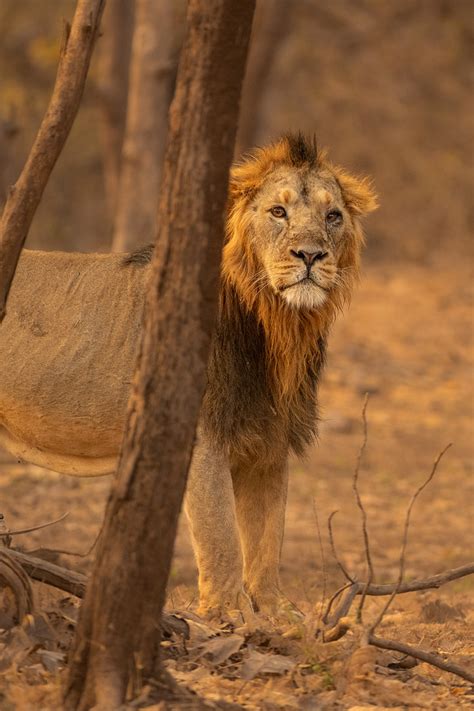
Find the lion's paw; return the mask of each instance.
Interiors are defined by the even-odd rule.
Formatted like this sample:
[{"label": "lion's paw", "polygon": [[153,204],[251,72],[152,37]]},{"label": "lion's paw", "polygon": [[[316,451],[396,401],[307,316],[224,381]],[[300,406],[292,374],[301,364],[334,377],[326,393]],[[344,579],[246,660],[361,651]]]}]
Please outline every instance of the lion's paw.
[{"label": "lion's paw", "polygon": [[254,611],[251,599],[245,591],[241,590],[234,596],[230,599],[201,599],[197,612],[199,616],[211,622],[219,624],[226,623],[235,626],[239,626],[243,623],[250,621],[254,616]]}]

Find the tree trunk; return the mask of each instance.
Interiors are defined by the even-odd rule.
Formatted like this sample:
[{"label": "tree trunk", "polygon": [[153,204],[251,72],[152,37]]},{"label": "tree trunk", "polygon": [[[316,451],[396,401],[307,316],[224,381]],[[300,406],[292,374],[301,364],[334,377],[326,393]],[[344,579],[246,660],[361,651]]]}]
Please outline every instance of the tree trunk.
[{"label": "tree trunk", "polygon": [[117,478],[107,506],[104,529],[81,615],[71,659],[65,702],[67,709],[118,708],[124,700],[128,685],[157,672],[160,621],[176,530],[206,377],[206,367],[217,301],[219,264],[224,232],[224,210],[227,193],[228,173],[234,146],[240,92],[255,0],[189,0],[187,34],[179,68],[176,94],[170,113],[170,128],[159,211],[158,233],[146,301],[142,343],[128,408],[127,423]]},{"label": "tree trunk", "polygon": [[118,185],[127,106],[129,67],[133,29],[133,0],[108,0],[101,25],[102,34],[98,47],[99,70],[98,93],[102,116],[101,127],[101,134],[105,190],[110,220],[112,225],[115,215]]},{"label": "tree trunk", "polygon": [[284,0],[266,0],[258,4],[253,27],[251,39],[248,65],[249,69],[245,78],[242,94],[242,106],[236,143],[236,157],[254,146],[258,132],[262,102],[275,59],[284,39],[288,32],[288,19],[292,9],[291,4]]},{"label": "tree trunk", "polygon": [[135,23],[130,70],[127,116],[118,192],[117,206],[112,249],[116,251],[126,251],[154,240],[155,236],[159,189],[166,142],[169,106],[172,98],[176,74],[180,32],[179,12],[180,4],[169,0],[136,0]]},{"label": "tree trunk", "polygon": [[60,56],[56,80],[51,99],[26,163],[16,183],[10,190],[0,222],[0,323],[5,315],[6,301],[19,257],[33,218],[51,173],[69,134],[80,104],[105,0],[78,0],[72,26],[65,25],[65,34]]}]

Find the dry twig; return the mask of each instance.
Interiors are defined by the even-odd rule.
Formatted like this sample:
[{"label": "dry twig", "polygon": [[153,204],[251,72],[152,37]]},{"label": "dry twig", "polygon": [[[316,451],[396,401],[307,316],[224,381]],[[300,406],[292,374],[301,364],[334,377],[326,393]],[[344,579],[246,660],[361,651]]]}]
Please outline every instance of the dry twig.
[{"label": "dry twig", "polygon": [[450,442],[439,454],[435,460],[429,475],[412,496],[406,513],[402,543],[400,554],[399,571],[399,575],[398,580],[388,600],[373,624],[369,627],[369,633],[373,634],[388,610],[394,598],[397,594],[403,582],[405,566],[405,557],[412,509],[418,497],[432,480],[437,470],[439,463],[446,452],[452,445]]},{"label": "dry twig", "polygon": [[104,528],[104,519],[97,535],[87,550],[83,552],[75,551],[71,551],[66,549],[54,548],[41,548],[32,550],[27,552],[29,555],[43,557],[54,555],[64,555],[82,558],[88,557],[94,550],[99,540]]},{"label": "dry twig", "polygon": [[[335,544],[333,531],[332,524],[333,517],[339,512],[336,510],[329,515],[327,525],[328,527],[329,539],[333,556],[337,564],[344,576],[349,582],[351,584],[355,584],[356,580],[350,575],[345,566],[339,558]],[[345,588],[341,588],[341,591]]]},{"label": "dry twig", "polygon": [[316,627],[319,629],[322,618],[327,591],[327,573],[326,562],[322,540],[321,531],[316,503],[315,499],[313,499],[313,510],[315,518],[321,562],[323,579],[323,582],[321,598],[321,603],[319,615]]},{"label": "dry twig", "polygon": [[354,472],[352,485],[357,504],[361,513],[362,529],[364,544],[364,548],[367,566],[367,579],[358,609],[357,614],[357,621],[362,624],[362,615],[366,594],[366,590],[373,581],[374,574],[367,528],[367,515],[359,493],[358,485],[359,475],[362,458],[366,448],[368,437],[367,408],[369,399],[369,393],[366,393],[364,400],[362,411],[363,431],[363,440],[361,445]]},{"label": "dry twig", "polygon": [[33,218],[52,170],[68,136],[80,104],[94,44],[97,34],[105,0],[78,0],[71,28],[67,25],[61,50],[56,80],[49,105],[26,163],[18,180],[10,190],[0,223],[0,323],[5,314],[6,301],[19,257]]},{"label": "dry twig", "polygon": [[64,520],[69,514],[69,511],[62,515],[62,516],[55,520],[34,526],[23,529],[13,530],[0,531],[0,538],[9,538],[9,537],[28,533],[43,529],[54,525]]},{"label": "dry twig", "polygon": [[[432,576],[403,583],[398,587],[398,583],[388,584],[372,584],[366,589],[365,583],[361,582],[355,582],[354,585],[347,584],[336,591],[330,600],[323,616],[323,622],[328,626],[328,631],[340,621],[344,617],[348,614],[349,610],[346,603],[353,600],[355,596],[360,595],[365,591],[365,594],[369,596],[383,596],[392,595],[394,590],[398,590],[396,594],[401,594],[426,590],[431,589],[436,589],[449,582],[474,574],[474,562],[467,564]],[[348,589],[350,589],[350,596],[344,597],[334,613],[329,617],[332,606],[337,598]]]},{"label": "dry twig", "polygon": [[[424,579],[404,583],[405,559],[412,509],[419,496],[432,480],[442,458],[451,445],[447,445],[436,458],[429,474],[412,496],[406,512],[399,563],[399,573],[397,583],[388,585],[373,585],[373,570],[367,526],[367,516],[358,489],[358,481],[361,461],[367,442],[367,422],[366,413],[368,398],[367,394],[362,411],[364,434],[353,477],[353,489],[357,504],[361,513],[364,544],[368,575],[366,582],[356,582],[341,563],[335,546],[332,528],[332,519],[336,512],[332,513],[328,521],[329,536],[334,557],[344,575],[350,582],[336,591],[329,601],[323,618],[326,628],[322,635],[324,643],[339,640],[352,626],[347,616],[353,601],[357,595],[361,596],[356,619],[359,627],[362,623],[362,610],[367,595],[388,595],[389,597],[381,612],[370,626],[362,628],[361,644],[367,644],[386,649],[398,651],[461,677],[474,683],[474,675],[460,666],[442,659],[439,655],[427,652],[403,643],[383,639],[375,636],[374,631],[382,621],[392,602],[397,594],[439,587],[445,583],[474,573],[474,562]],[[343,598],[335,612],[329,617],[332,605],[343,594]]]},{"label": "dry twig", "polygon": [[452,673],[474,684],[474,675],[464,668],[454,663],[445,661],[442,657],[437,654],[424,651],[410,645],[396,641],[383,639],[369,633],[368,640],[371,645],[384,649],[396,651],[420,660],[445,671]]}]

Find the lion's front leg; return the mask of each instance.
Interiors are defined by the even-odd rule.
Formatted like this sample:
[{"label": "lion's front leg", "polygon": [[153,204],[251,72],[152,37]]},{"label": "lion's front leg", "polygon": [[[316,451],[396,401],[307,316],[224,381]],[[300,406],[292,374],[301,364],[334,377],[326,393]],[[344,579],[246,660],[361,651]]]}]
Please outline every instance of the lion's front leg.
[{"label": "lion's front leg", "polygon": [[243,591],[242,572],[242,555],[238,533],[236,519],[234,494],[229,466],[225,456],[217,451],[206,441],[205,437],[201,437],[196,444],[189,473],[185,506],[191,530],[194,550],[199,572],[199,590],[200,600],[199,613],[209,617],[224,617],[229,610],[245,608],[245,595]]},{"label": "lion's front leg", "polygon": [[283,539],[288,482],[288,470],[286,457],[271,466],[249,468],[240,466],[233,474],[238,524],[243,547],[245,588],[249,593],[256,609],[267,614],[277,614],[283,600],[280,590],[279,569],[281,550]]}]

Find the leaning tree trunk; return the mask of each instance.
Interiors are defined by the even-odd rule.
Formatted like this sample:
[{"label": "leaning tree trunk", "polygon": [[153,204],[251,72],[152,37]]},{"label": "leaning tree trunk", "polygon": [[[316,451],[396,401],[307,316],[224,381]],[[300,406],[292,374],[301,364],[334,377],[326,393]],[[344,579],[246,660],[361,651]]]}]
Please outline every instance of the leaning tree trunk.
[{"label": "leaning tree trunk", "polygon": [[68,136],[79,107],[100,22],[105,0],[78,0],[72,24],[66,24],[54,89],[51,99],[26,163],[16,183],[10,189],[0,222],[0,323],[4,317],[8,295],[18,261],[32,221],[51,173]]},{"label": "leaning tree trunk", "polygon": [[133,30],[134,0],[107,0],[101,26],[102,34],[98,47],[98,95],[101,112],[101,136],[105,190],[110,223],[113,224],[115,216],[118,185],[127,106],[129,67]]},{"label": "leaning tree trunk", "polygon": [[127,251],[138,245],[148,243],[155,238],[158,193],[166,144],[169,105],[171,101],[175,82],[180,31],[179,12],[181,2],[166,0],[136,0],[135,21],[130,69],[126,126],[122,154],[112,249],[116,251]]},{"label": "leaning tree trunk", "polygon": [[255,0],[189,0],[187,34],[179,68],[176,94],[170,113],[170,128],[159,212],[158,233],[146,301],[142,343],[127,416],[127,423],[117,478],[107,506],[104,529],[92,577],[83,606],[71,660],[65,700],[66,709],[117,708],[123,703],[129,683],[138,677],[145,678],[157,670],[160,620],[176,530],[206,377],[206,366],[217,300],[219,264],[224,230],[224,213],[229,169],[234,145],[240,93]]}]

